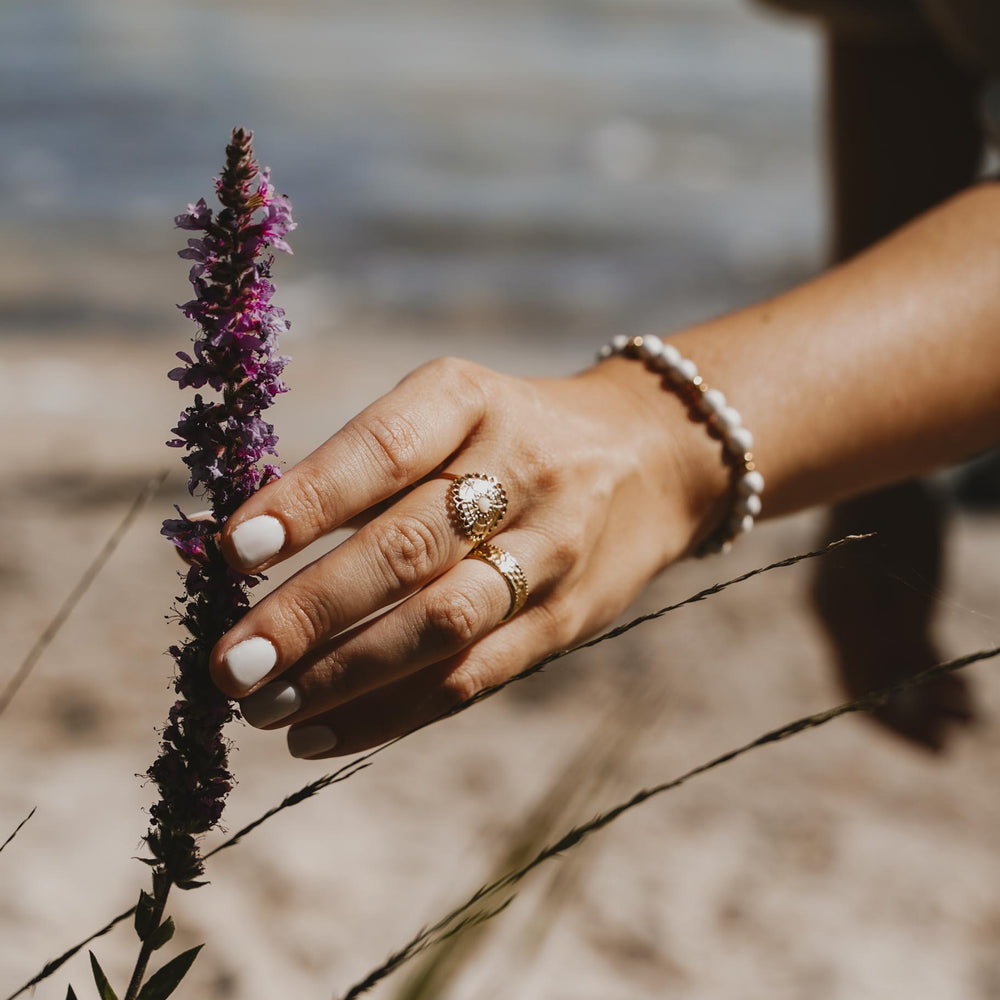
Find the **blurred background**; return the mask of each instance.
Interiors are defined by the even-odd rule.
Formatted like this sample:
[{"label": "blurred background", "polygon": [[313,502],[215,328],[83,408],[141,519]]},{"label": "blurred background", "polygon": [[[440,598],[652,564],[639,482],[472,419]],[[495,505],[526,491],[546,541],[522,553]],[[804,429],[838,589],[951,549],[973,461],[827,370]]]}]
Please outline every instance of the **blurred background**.
[{"label": "blurred background", "polygon": [[[9,677],[150,475],[173,471],[1,721],[0,841],[34,805],[39,812],[0,858],[0,996],[12,991],[50,959],[132,902],[146,870],[135,863],[150,795],[140,782],[170,701],[167,610],[179,584],[157,524],[185,494],[177,456],[161,446],[186,400],[164,375],[193,333],[173,305],[190,297],[172,216],[210,189],[233,125],[253,128],[258,156],[296,206],[295,257],[276,262],[277,299],[291,317],[289,392],[273,412],[285,462],[293,463],[418,363],[449,352],[518,374],[576,371],[612,333],[673,329],[770,294],[817,272],[825,258],[820,36],[814,27],[736,0],[298,0],[283,3],[4,0],[0,10],[0,405],[7,427],[0,492],[0,613],[5,638],[0,680]],[[996,854],[1000,689],[988,664],[975,669],[982,719],[942,760],[924,755],[856,718],[767,750],[643,807],[534,882],[487,934],[442,966],[421,994],[405,972],[377,996],[785,998],[1000,998],[1000,862]],[[209,941],[178,997],[328,996],[342,990],[512,857],[645,786],[842,697],[806,598],[811,569],[802,565],[755,581],[567,662],[386,753],[366,773],[279,817],[211,865],[211,885],[172,904],[182,946]],[[940,608],[939,637],[950,656],[996,643],[997,521],[964,514],[956,520]],[[329,767],[289,759],[281,737],[239,726],[229,826],[235,829]],[[634,611],[650,611],[716,581],[813,545],[816,513],[765,526],[727,559],[680,566],[651,586]],[[120,982],[131,964],[134,939],[122,929],[95,949]],[[85,957],[39,987],[40,998],[87,991]]]},{"label": "blurred background", "polygon": [[166,270],[162,253],[177,238],[163,223],[200,192],[219,163],[219,144],[235,123],[255,129],[260,156],[293,199],[303,224],[295,245],[302,260],[285,269],[284,294],[294,302],[303,334],[358,336],[359,322],[445,325],[490,322],[514,335],[531,331],[558,338],[651,322],[672,326],[789,283],[819,261],[816,38],[801,24],[779,23],[734,0],[470,2],[132,4],[89,2],[5,3],[0,55],[4,139],[0,174],[11,251],[22,267],[45,260],[60,267],[62,281],[20,272],[5,298],[3,329],[13,333],[159,333],[176,321],[161,303],[184,277]]}]

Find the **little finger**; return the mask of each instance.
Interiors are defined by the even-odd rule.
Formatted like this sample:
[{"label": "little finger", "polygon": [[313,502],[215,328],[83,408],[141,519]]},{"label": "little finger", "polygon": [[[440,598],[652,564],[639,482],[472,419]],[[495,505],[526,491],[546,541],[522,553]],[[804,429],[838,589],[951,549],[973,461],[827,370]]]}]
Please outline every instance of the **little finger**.
[{"label": "little finger", "polygon": [[314,759],[358,753],[413,731],[443,716],[484,689],[507,679],[556,648],[551,642],[550,621],[542,607],[526,608],[523,613],[498,628],[464,652],[382,688],[291,727],[286,738],[292,756]]},{"label": "little finger", "polygon": [[[402,604],[325,645],[294,666],[286,674],[245,699],[242,704],[244,716],[251,724],[262,727],[279,723],[286,725],[322,713],[454,656],[486,636],[521,607],[528,595],[525,573],[511,553],[505,550],[503,569],[476,558],[464,559],[447,573]],[[502,536],[505,545],[519,552],[529,568],[537,563],[542,540],[527,531],[511,531]]]}]

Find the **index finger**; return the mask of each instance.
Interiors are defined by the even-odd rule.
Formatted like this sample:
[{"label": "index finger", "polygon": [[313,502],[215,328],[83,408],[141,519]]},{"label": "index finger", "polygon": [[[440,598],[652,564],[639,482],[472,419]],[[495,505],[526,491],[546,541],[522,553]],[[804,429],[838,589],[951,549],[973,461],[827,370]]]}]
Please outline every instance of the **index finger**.
[{"label": "index finger", "polygon": [[478,365],[445,357],[423,365],[354,418],[328,440],[280,478],[260,490],[231,516],[222,534],[222,550],[229,564],[245,572],[266,568],[303,549],[318,538],[432,472],[460,447],[482,420],[485,409]]}]

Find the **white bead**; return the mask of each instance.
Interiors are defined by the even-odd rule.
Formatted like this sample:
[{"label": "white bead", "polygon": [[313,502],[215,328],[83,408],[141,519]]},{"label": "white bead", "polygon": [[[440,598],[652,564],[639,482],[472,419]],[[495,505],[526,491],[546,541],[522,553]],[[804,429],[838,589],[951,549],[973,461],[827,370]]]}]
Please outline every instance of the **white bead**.
[{"label": "white bead", "polygon": [[676,361],[668,361],[665,357],[661,356],[655,363],[655,367],[657,371],[665,375],[672,381],[679,384],[684,382],[684,375],[681,369],[681,364],[684,358],[680,358]]},{"label": "white bead", "polygon": [[733,429],[728,431],[725,436],[725,442],[728,449],[737,456],[741,456],[752,450],[754,441],[752,433],[748,429],[738,426]]},{"label": "white bead", "polygon": [[754,492],[737,500],[734,506],[734,512],[739,516],[750,516],[755,518],[761,513],[762,507],[762,502],[760,496]]},{"label": "white bead", "polygon": [[698,374],[698,369],[694,362],[689,359],[682,358],[676,366],[678,372],[683,381],[688,382],[692,381]]},{"label": "white bead", "polygon": [[654,359],[652,363],[654,370],[675,380],[680,380],[682,377],[677,367],[683,359],[679,352],[673,346],[668,343],[664,343],[660,354]]},{"label": "white bead", "polygon": [[737,485],[738,491],[741,496],[747,496],[753,494],[759,494],[763,492],[764,484],[764,479],[759,471],[753,470],[744,474],[739,480]]},{"label": "white bead", "polygon": [[638,349],[639,357],[645,361],[651,361],[656,359],[661,354],[663,346],[661,339],[655,335],[643,335],[641,339],[641,344]]},{"label": "white bead", "polygon": [[710,388],[701,395],[699,402],[699,408],[706,415],[710,417],[720,413],[725,409],[727,404],[724,394],[718,389]]},{"label": "white bead", "polygon": [[713,417],[712,422],[722,434],[727,436],[728,434],[741,426],[742,420],[738,411],[730,406],[728,406]]},{"label": "white bead", "polygon": [[[742,417],[734,407],[728,405],[724,394],[716,389],[706,389],[700,378],[696,386],[702,391],[688,395],[698,374],[698,368],[692,360],[683,357],[674,345],[654,335],[631,337],[619,333],[597,353],[599,359],[622,354],[643,360],[653,370],[665,375],[681,390],[683,397],[703,415],[721,436],[730,459],[741,460],[753,450],[753,436],[742,424]],[[761,494],[764,487],[764,477],[754,469],[736,476],[736,498],[726,524],[726,531],[704,542],[697,554],[731,551],[733,539],[751,531],[762,508]]]},{"label": "white bead", "polygon": [[682,360],[682,356],[676,347],[668,342],[662,342],[661,356],[663,361],[669,364],[675,365]]}]

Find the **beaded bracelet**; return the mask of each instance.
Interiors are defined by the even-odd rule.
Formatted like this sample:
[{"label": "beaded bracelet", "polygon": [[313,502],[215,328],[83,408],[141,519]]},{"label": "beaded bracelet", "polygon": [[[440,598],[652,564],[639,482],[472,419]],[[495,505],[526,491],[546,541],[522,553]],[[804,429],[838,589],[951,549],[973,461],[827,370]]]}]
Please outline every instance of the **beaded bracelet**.
[{"label": "beaded bracelet", "polygon": [[728,552],[736,538],[752,530],[755,518],[761,513],[764,480],[760,472],[756,470],[752,454],[753,436],[743,425],[739,412],[729,405],[721,391],[708,387],[692,361],[683,357],[675,347],[654,335],[630,337],[619,335],[598,352],[598,360],[621,356],[642,360],[649,369],[665,377],[668,386],[678,394],[696,420],[706,423],[709,434],[722,442],[723,460],[732,470],[732,506],[729,514],[715,533],[699,545],[694,555],[703,556],[718,552]]}]

